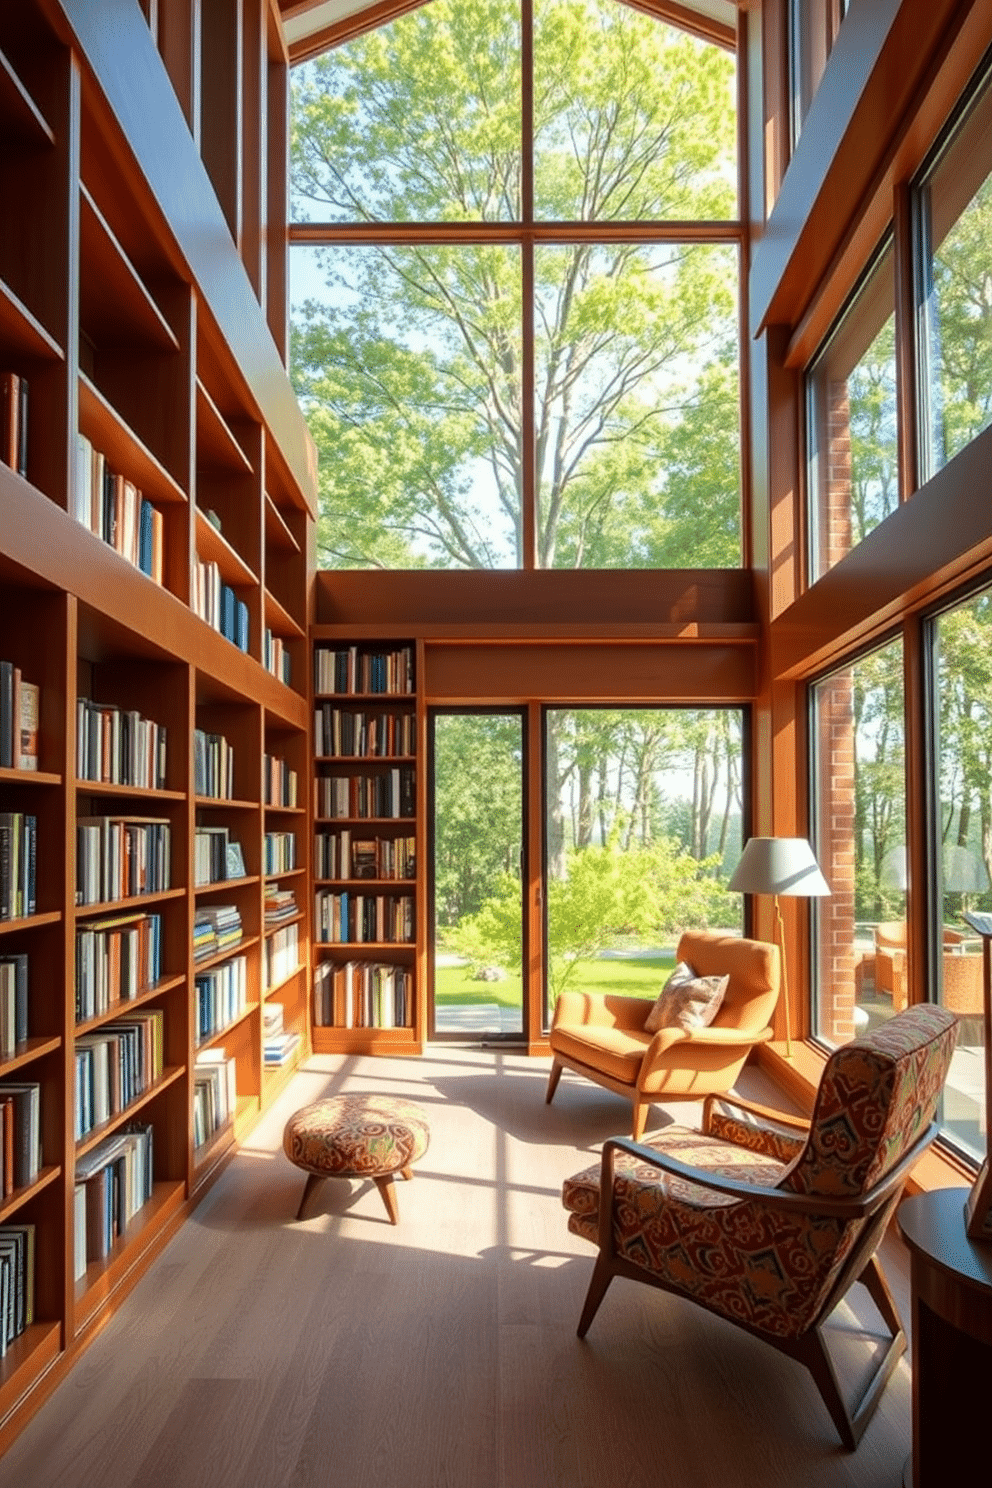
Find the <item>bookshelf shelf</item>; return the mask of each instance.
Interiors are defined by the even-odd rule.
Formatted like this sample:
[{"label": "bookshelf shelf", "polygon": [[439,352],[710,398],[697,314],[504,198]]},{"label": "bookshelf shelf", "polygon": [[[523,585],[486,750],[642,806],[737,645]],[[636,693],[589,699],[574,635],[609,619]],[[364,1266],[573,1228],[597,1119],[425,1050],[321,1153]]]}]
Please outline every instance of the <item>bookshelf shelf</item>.
[{"label": "bookshelf shelf", "polygon": [[197,378],[196,387],[197,433],[197,456],[203,464],[249,476],[253,474],[253,467],[222,413],[202,382]]},{"label": "bookshelf shelf", "polygon": [[319,826],[355,826],[383,828],[400,826],[405,825],[409,827],[416,821],[414,816],[379,817],[373,816],[327,816],[319,815],[314,818],[315,824]]},{"label": "bookshelf shelf", "polygon": [[314,878],[313,882],[316,887],[328,886],[382,893],[410,893],[416,877],[408,876],[400,878],[377,879],[361,878]]},{"label": "bookshelf shelf", "polygon": [[[77,1160],[99,1144],[101,1140],[134,1118],[137,1112],[160,1095],[165,1090],[185,1076],[185,1069],[181,1067],[168,1067],[158,1080],[154,1081],[142,1091],[122,1110],[105,1122],[87,1132],[85,1136],[75,1143],[75,1152]],[[116,1016],[121,1017],[124,1010],[118,1009]]]},{"label": "bookshelf shelf", "polygon": [[170,802],[180,802],[186,799],[184,793],[176,790],[93,781],[83,778],[77,778],[75,784],[77,792],[96,799],[104,798]]},{"label": "bookshelf shelf", "polygon": [[0,345],[6,343],[12,351],[28,358],[52,361],[64,361],[64,353],[61,347],[7,284],[0,280]]},{"label": "bookshelf shelf", "polygon": [[268,543],[273,549],[292,553],[300,553],[300,547],[281,511],[267,492],[265,498],[265,532]]},{"label": "bookshelf shelf", "polygon": [[222,893],[241,889],[260,882],[259,875],[249,875],[238,878],[232,879],[225,879],[205,884],[199,884],[195,886],[195,892],[197,896]]},{"label": "bookshelf shelf", "polygon": [[297,623],[272,592],[266,588],[264,599],[265,624],[277,635],[305,639],[305,629]]},{"label": "bookshelf shelf", "polygon": [[61,786],[63,777],[59,774],[45,771],[33,771],[0,767],[0,784],[15,784],[19,786]]},{"label": "bookshelf shelf", "polygon": [[307,969],[305,963],[301,963],[264,990],[264,999],[274,998],[301,974]]},{"label": "bookshelf shelf", "polygon": [[109,1254],[103,1259],[91,1262],[75,1287],[75,1333],[79,1333],[93,1321],[98,1311],[157,1240],[164,1237],[169,1221],[178,1216],[185,1196],[182,1182],[159,1181],[155,1183],[152,1195],[132,1219],[124,1234],[116,1239]]},{"label": "bookshelf shelf", "polygon": [[9,1344],[5,1356],[0,1359],[0,1419],[4,1419],[17,1403],[48,1370],[57,1357],[60,1348],[61,1326],[59,1322],[41,1321],[29,1325],[22,1334]]},{"label": "bookshelf shelf", "polygon": [[198,1175],[215,1166],[218,1157],[233,1147],[235,1142],[236,1116],[230,1116],[206,1138],[204,1142],[194,1149],[194,1167],[195,1171],[194,1182],[198,1181]]},{"label": "bookshelf shelf", "polygon": [[263,808],[266,814],[275,814],[293,816],[304,816],[306,813],[306,808],[302,806],[286,806],[270,803],[263,803]]},{"label": "bookshelf shelf", "polygon": [[79,372],[79,429],[105,457],[112,467],[126,473],[154,504],[185,504],[188,498],[178,483],[85,373]]},{"label": "bookshelf shelf", "polygon": [[179,352],[179,342],[85,185],[80,185],[80,231],[81,261],[85,269],[80,282],[80,307],[83,324],[99,325],[102,344],[113,344],[118,340],[127,345],[140,340],[160,350]]},{"label": "bookshelf shelf", "polygon": [[56,145],[56,136],[5,53],[0,49],[0,122],[5,130],[20,137],[29,145]]},{"label": "bookshelf shelf", "polygon": [[196,513],[196,549],[200,561],[216,563],[223,580],[233,587],[243,587],[256,586],[258,581],[255,574],[223,534],[209,521],[204,512],[198,509]]},{"label": "bookshelf shelf", "polygon": [[0,1223],[5,1223],[17,1210],[40,1194],[57,1180],[63,1174],[59,1165],[49,1165],[41,1169],[36,1180],[32,1183],[16,1189],[0,1203]]},{"label": "bookshelf shelf", "polygon": [[157,903],[183,898],[187,892],[184,888],[178,887],[154,893],[137,895],[100,903],[74,905],[76,920],[128,911],[140,912]]},{"label": "bookshelf shelf", "polygon": [[195,1050],[199,1052],[210,1047],[227,1037],[258,1012],[258,1002],[249,1002],[241,1013],[221,1028],[206,1035],[195,1042]]},{"label": "bookshelf shelf", "polygon": [[5,1078],[18,1070],[48,1054],[58,1051],[61,1047],[62,1041],[59,1037],[38,1037],[30,1038],[17,1046],[14,1053],[0,1060],[0,1078]]},{"label": "bookshelf shelf", "polygon": [[185,975],[174,974],[163,977],[152,985],[141,989],[134,998],[117,1000],[110,1005],[107,1010],[75,1024],[73,1032],[75,1036],[81,1035],[103,1026],[139,1007],[185,984]]},{"label": "bookshelf shelf", "polygon": [[[296,868],[279,871],[265,875],[266,882],[280,881],[292,877],[305,875],[306,869],[303,867],[296,867]],[[281,922],[282,924],[295,922],[292,919]]]},{"label": "bookshelf shelf", "polygon": [[31,930],[58,923],[62,920],[62,911],[49,911],[44,913],[36,914],[31,916],[0,921],[0,935],[16,931]]}]

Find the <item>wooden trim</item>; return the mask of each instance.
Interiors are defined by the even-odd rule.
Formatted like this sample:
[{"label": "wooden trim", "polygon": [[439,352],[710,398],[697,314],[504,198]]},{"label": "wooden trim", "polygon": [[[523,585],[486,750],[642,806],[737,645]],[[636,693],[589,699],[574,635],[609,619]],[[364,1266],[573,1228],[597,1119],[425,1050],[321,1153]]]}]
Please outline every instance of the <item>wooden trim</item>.
[{"label": "wooden trim", "polygon": [[474,244],[527,242],[560,244],[641,242],[676,243],[741,243],[745,234],[741,219],[622,221],[553,221],[522,219],[518,222],[459,221],[422,223],[360,222],[292,222],[288,230],[290,244],[346,243],[360,246],[393,245],[416,245],[434,243]]}]

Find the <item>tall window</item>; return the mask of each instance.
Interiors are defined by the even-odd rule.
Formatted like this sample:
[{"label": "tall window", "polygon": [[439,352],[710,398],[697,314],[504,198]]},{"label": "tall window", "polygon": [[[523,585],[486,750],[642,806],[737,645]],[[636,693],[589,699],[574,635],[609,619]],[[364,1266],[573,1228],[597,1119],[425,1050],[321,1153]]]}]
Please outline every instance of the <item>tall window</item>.
[{"label": "tall window", "polygon": [[814,900],[814,1032],[827,1043],[840,1043],[906,1006],[908,982],[906,815],[903,654],[898,640],[831,673],[812,688],[811,740],[814,834],[816,853],[832,895]]},{"label": "tall window", "polygon": [[292,372],[320,452],[320,562],[327,567],[706,567],[739,565],[741,556],[738,304],[741,230],[737,215],[735,55],[612,0],[535,0],[533,34],[523,34],[516,0],[437,0],[296,70],[293,101]]},{"label": "tall window", "polygon": [[934,821],[937,838],[933,845],[934,918],[942,925],[936,962],[934,996],[958,1016],[958,1042],[943,1100],[943,1122],[949,1135],[979,1161],[985,1156],[988,1135],[979,1128],[984,1110],[984,1031],[980,943],[961,916],[967,910],[992,910],[992,675],[988,664],[992,649],[992,590],[986,590],[934,619],[932,630],[934,731]]},{"label": "tall window", "polygon": [[725,887],[740,857],[743,831],[743,715],[739,709],[639,708],[547,709],[545,733],[545,848],[549,1003],[565,988],[655,996],[674,965],[674,947],[683,928],[708,927],[741,930],[742,898]]},{"label": "tall window", "polygon": [[793,144],[797,142],[813,98],[818,88],[842,20],[847,11],[849,0],[790,0],[790,76],[791,80],[790,119]]},{"label": "tall window", "polygon": [[918,192],[922,266],[920,277],[924,335],[923,358],[923,479],[933,475],[992,421],[992,85],[987,82],[930,169],[925,174]]},{"label": "tall window", "polygon": [[811,516],[809,565],[811,580],[821,577],[898,505],[898,488],[893,253],[886,245],[810,369],[807,379],[807,419]]}]

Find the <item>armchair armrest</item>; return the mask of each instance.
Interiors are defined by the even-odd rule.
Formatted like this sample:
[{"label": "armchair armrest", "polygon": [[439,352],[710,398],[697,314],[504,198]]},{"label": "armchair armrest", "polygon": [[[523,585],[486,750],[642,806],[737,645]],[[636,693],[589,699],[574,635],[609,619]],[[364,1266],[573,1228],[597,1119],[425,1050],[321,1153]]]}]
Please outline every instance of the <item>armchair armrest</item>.
[{"label": "armchair armrest", "polygon": [[658,1149],[620,1137],[608,1139],[603,1148],[601,1165],[599,1199],[599,1246],[606,1255],[613,1254],[613,1212],[615,1201],[615,1153],[621,1152],[683,1181],[741,1201],[754,1200],[772,1212],[855,1220],[871,1215],[900,1187],[907,1173],[936,1135],[937,1125],[933,1122],[895,1167],[867,1193],[850,1199],[813,1193],[805,1194],[720,1175],[710,1170],[693,1167]]},{"label": "armchair armrest", "polygon": [[711,1025],[687,1030],[679,1027],[661,1029],[654,1036],[645,1056],[644,1069],[648,1068],[662,1055],[675,1046],[692,1045],[696,1047],[706,1046],[730,1051],[734,1049],[747,1048],[769,1041],[773,1036],[771,1028],[749,1031],[736,1028]]},{"label": "armchair armrest", "polygon": [[746,1100],[735,1093],[725,1095],[713,1094],[707,1096],[704,1103],[702,1130],[708,1133],[710,1120],[715,1106],[720,1104],[767,1122],[791,1129],[805,1136],[809,1129],[809,1119],[803,1116],[786,1112],[754,1102]]},{"label": "armchair armrest", "polygon": [[566,989],[559,995],[555,1007],[551,1028],[566,1026],[578,1027],[587,1026],[615,1027],[633,1030],[641,1030],[653,1004],[648,998],[618,994],[595,994]]}]

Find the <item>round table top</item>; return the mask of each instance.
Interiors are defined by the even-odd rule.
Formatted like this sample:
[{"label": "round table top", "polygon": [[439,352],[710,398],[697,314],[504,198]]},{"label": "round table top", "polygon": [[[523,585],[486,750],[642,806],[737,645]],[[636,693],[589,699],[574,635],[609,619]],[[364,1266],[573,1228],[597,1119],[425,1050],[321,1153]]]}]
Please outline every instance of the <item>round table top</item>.
[{"label": "round table top", "polygon": [[904,1200],[897,1212],[898,1227],[903,1239],[914,1256],[919,1256],[946,1273],[957,1283],[992,1293],[992,1243],[969,1240],[965,1230],[964,1206],[970,1190],[966,1188],[945,1188],[918,1194]]}]

